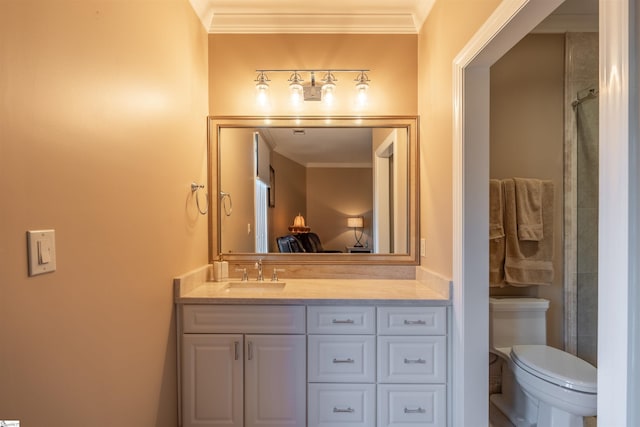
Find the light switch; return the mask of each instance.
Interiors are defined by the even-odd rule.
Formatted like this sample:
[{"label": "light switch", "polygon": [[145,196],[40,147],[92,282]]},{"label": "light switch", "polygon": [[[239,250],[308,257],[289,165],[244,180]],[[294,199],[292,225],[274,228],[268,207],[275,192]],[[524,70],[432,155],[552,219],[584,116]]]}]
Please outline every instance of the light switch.
[{"label": "light switch", "polygon": [[55,230],[33,230],[27,232],[27,240],[29,276],[52,272],[56,270],[55,235]]},{"label": "light switch", "polygon": [[425,238],[421,238],[420,241],[420,256],[422,257],[426,257],[426,240]]}]

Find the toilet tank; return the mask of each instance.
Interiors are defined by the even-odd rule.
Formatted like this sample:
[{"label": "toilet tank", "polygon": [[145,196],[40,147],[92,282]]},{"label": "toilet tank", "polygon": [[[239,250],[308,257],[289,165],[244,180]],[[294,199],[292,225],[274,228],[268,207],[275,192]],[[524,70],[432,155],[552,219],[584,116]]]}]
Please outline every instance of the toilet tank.
[{"label": "toilet tank", "polygon": [[549,301],[545,299],[516,297],[490,297],[489,302],[490,307],[489,322],[490,348],[510,347],[514,345],[531,344],[546,344],[546,313],[549,306]]}]

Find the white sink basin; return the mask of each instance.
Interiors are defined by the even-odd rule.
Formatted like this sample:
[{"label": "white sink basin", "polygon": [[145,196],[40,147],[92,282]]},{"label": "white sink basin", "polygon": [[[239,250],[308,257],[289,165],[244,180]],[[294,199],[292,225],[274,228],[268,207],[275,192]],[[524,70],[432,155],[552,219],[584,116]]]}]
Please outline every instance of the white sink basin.
[{"label": "white sink basin", "polygon": [[286,283],[279,281],[274,282],[270,281],[233,281],[227,283],[223,288],[228,291],[235,290],[280,290],[284,289]]}]

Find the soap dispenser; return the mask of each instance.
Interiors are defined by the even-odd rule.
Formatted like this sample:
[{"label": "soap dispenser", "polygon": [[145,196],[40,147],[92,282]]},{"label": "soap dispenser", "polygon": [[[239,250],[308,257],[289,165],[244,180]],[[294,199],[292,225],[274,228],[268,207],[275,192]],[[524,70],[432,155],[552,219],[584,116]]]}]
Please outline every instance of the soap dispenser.
[{"label": "soap dispenser", "polygon": [[214,281],[219,282],[228,280],[229,275],[228,270],[228,262],[224,260],[221,254],[218,261],[214,261],[213,269],[214,271]]}]

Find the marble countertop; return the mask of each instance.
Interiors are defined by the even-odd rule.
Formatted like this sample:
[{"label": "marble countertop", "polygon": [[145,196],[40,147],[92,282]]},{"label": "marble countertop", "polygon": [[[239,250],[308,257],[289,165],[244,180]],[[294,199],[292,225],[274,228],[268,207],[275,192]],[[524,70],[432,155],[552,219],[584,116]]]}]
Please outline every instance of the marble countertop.
[{"label": "marble countertop", "polygon": [[449,288],[430,284],[429,282],[414,280],[368,279],[287,279],[275,284],[268,281],[262,283],[254,281],[244,282],[213,282],[198,274],[174,279],[175,303],[180,304],[276,304],[280,305],[301,304],[348,304],[355,305],[392,303],[398,305],[414,305],[427,303],[431,305],[450,305]]}]

